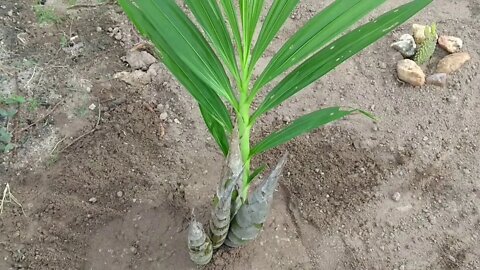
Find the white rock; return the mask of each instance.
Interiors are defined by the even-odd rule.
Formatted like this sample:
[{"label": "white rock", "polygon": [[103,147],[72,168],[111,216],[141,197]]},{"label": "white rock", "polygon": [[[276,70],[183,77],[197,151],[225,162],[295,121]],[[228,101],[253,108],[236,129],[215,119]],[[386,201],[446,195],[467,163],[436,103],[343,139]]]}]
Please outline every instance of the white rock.
[{"label": "white rock", "polygon": [[444,73],[449,74],[454,72],[458,70],[467,62],[471,59],[471,57],[468,53],[464,52],[460,53],[455,53],[448,55],[441,60],[439,62],[437,66],[437,73]]},{"label": "white rock", "polygon": [[89,109],[93,111],[94,110],[96,109],[96,106],[93,102],[89,107]]},{"label": "white rock", "polygon": [[147,52],[145,51],[129,51],[126,56],[126,60],[130,66],[134,69],[138,69],[147,70],[149,66],[156,62],[156,58]]},{"label": "white rock", "polygon": [[413,24],[412,27],[413,36],[415,40],[416,43],[419,44],[423,43],[423,42],[426,38],[425,34],[425,30],[426,26],[424,25],[417,24]]},{"label": "white rock", "polygon": [[399,192],[395,192],[392,196],[392,200],[396,202],[399,202],[401,198],[401,194]]},{"label": "white rock", "polygon": [[168,117],[168,113],[166,112],[164,112],[160,114],[160,119],[162,120],[166,120]]},{"label": "white rock", "polygon": [[409,34],[403,34],[398,41],[391,44],[391,47],[398,51],[405,57],[412,57],[415,55],[416,51],[416,44],[413,36]]},{"label": "white rock", "polygon": [[452,36],[440,36],[438,40],[438,42],[439,46],[445,50],[450,53],[455,53],[459,51],[463,46],[463,42],[460,38]]},{"label": "white rock", "polygon": [[123,37],[121,32],[117,32],[114,36],[115,39],[118,40],[122,40]]},{"label": "white rock", "polygon": [[409,59],[405,59],[400,61],[397,63],[397,72],[399,79],[412,85],[417,86],[421,86],[425,84],[425,75],[422,69],[413,61]]}]

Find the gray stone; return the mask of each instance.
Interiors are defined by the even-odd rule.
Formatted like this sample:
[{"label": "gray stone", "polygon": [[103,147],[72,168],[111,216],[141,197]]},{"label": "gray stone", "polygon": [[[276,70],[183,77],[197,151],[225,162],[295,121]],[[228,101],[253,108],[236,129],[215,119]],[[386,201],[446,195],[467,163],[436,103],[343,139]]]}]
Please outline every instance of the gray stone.
[{"label": "gray stone", "polygon": [[129,51],[126,56],[126,62],[134,69],[138,69],[147,70],[150,66],[151,65],[156,62],[156,58],[147,52],[145,51]]},{"label": "gray stone", "polygon": [[428,76],[426,80],[427,84],[433,85],[441,87],[445,87],[447,83],[447,74],[445,73],[438,73]]},{"label": "gray stone", "polygon": [[397,42],[391,44],[392,49],[393,48],[402,54],[402,56],[409,58],[414,56],[416,52],[416,44],[414,39],[412,35],[407,34],[403,34]]}]

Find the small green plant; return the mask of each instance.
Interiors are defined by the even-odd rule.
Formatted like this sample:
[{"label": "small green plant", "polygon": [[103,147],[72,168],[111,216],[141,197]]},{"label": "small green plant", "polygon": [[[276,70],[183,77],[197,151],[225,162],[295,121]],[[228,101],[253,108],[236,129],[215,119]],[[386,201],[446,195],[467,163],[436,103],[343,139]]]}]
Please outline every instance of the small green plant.
[{"label": "small green plant", "polygon": [[425,29],[425,39],[420,45],[419,43],[419,48],[415,56],[414,61],[419,64],[421,65],[426,63],[430,60],[434,53],[436,48],[438,38],[436,24],[434,23],[430,26],[426,26]]},{"label": "small green plant", "polygon": [[7,153],[15,148],[15,144],[11,143],[12,136],[10,132],[5,128],[4,127],[0,127],[0,152]]},{"label": "small green plant", "polygon": [[60,45],[62,48],[66,48],[69,47],[69,42],[67,36],[64,34],[62,34],[60,38]]},{"label": "small green plant", "polygon": [[[332,122],[356,113],[370,115],[360,110],[337,107],[324,108],[301,117],[251,146],[251,131],[261,117],[323,76],[345,61],[394,29],[429,4],[433,0],[414,0],[387,13],[347,33],[343,33],[386,0],[336,0],[310,20],[284,44],[256,79],[254,73],[258,62],[300,0],[274,0],[262,24],[259,23],[265,0],[184,0],[201,28],[197,27],[173,0],[118,0],[121,6],[140,32],[152,41],[160,53],[161,60],[173,74],[185,87],[199,104],[200,111],[207,126],[227,160],[226,168],[214,199],[208,235],[203,232],[203,228],[194,222],[190,230],[189,243],[191,259],[198,264],[207,264],[211,257],[210,245],[217,249],[224,243],[232,247],[241,246],[256,238],[262,227],[267,215],[275,188],[287,156],[281,159],[270,175],[250,193],[250,188],[256,176],[262,173],[264,166],[252,171],[251,160],[260,154],[285,143],[296,137]],[[273,87],[263,99],[260,94],[270,83]],[[283,78],[276,83],[278,77]]]},{"label": "small green plant", "polygon": [[41,25],[54,24],[60,22],[61,18],[57,15],[55,11],[52,7],[48,7],[44,5],[38,4],[33,6],[33,10],[37,18],[37,20]]},{"label": "small green plant", "polygon": [[32,98],[27,101],[28,105],[27,109],[29,110],[27,111],[33,112],[37,110],[40,106],[41,102],[38,99]]},{"label": "small green plant", "polygon": [[[8,97],[0,97],[0,123],[2,123],[2,120],[7,120],[12,117],[16,115],[17,110],[14,106],[22,104],[26,102],[25,98],[21,96],[12,96]],[[12,135],[6,127],[0,125],[0,153],[5,153],[9,152],[15,148],[15,144],[12,143]],[[3,122],[8,123],[8,120]]]}]

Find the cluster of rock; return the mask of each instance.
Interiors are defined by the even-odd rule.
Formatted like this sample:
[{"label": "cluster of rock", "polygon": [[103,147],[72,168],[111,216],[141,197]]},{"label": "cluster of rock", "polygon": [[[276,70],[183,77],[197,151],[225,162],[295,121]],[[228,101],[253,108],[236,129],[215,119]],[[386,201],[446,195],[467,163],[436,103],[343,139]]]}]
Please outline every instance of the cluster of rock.
[{"label": "cluster of rock", "polygon": [[466,52],[461,52],[463,45],[463,40],[457,37],[443,35],[435,37],[439,47],[449,53],[449,54],[439,61],[436,67],[435,72],[427,77],[421,66],[413,60],[418,52],[418,48],[426,41],[427,26],[417,24],[413,24],[412,29],[413,35],[407,34],[402,35],[399,40],[391,45],[391,47],[400,52],[405,59],[401,60],[397,63],[397,73],[399,79],[414,86],[421,86],[426,83],[428,84],[445,87],[448,75],[460,69],[465,63],[471,59],[470,55]]},{"label": "cluster of rock", "polygon": [[142,48],[135,47],[128,51],[126,56],[122,60],[128,64],[133,70],[132,72],[126,71],[119,72],[114,75],[115,79],[121,80],[131,85],[146,85],[150,83],[155,81],[159,83],[165,78],[164,69],[158,62],[156,58],[148,52]]}]

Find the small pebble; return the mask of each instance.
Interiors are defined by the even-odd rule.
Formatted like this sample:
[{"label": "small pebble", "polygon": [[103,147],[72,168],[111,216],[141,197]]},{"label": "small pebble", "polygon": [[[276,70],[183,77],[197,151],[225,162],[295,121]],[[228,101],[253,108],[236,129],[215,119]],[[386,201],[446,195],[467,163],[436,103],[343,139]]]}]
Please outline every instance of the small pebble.
[{"label": "small pebble", "polygon": [[160,117],[161,120],[166,120],[168,117],[168,113],[166,112],[162,112],[164,113],[161,113],[159,117]]},{"label": "small pebble", "polygon": [[102,28],[99,26],[97,27],[96,28],[97,33],[98,32],[102,32]]},{"label": "small pebble", "polygon": [[93,197],[89,199],[89,202],[94,203],[98,202],[96,201],[98,200],[94,197]]},{"label": "small pebble", "polygon": [[392,196],[392,200],[396,202],[400,201],[401,198],[401,194],[399,192],[395,192]]},{"label": "small pebble", "polygon": [[93,102],[89,107],[89,109],[93,111],[94,110],[96,109],[96,106]]},{"label": "small pebble", "polygon": [[13,10],[9,10],[7,14],[8,16],[12,17],[13,15]]},{"label": "small pebble", "polygon": [[116,194],[118,198],[119,196],[119,198],[123,196],[123,192],[122,191],[118,191]]},{"label": "small pebble", "polygon": [[119,32],[115,34],[114,37],[116,40],[122,40],[122,36],[123,37],[121,32]]}]

